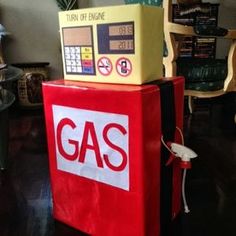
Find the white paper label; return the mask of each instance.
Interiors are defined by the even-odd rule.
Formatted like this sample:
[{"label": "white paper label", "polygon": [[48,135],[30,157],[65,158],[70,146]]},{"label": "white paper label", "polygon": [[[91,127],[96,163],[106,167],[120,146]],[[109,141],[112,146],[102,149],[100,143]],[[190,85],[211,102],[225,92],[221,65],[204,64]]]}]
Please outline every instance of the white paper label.
[{"label": "white paper label", "polygon": [[125,190],[129,190],[129,143],[128,116],[120,114],[93,111],[63,106],[52,105],[55,136],[56,150],[57,166],[58,170],[64,171],[87,178],[111,185]]}]

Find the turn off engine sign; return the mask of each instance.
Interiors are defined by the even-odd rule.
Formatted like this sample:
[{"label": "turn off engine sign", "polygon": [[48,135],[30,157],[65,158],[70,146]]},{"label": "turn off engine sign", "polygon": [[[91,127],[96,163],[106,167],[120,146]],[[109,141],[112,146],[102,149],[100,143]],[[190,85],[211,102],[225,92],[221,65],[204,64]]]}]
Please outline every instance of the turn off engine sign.
[{"label": "turn off engine sign", "polygon": [[57,169],[63,171],[111,185],[125,190],[129,190],[129,157],[128,142],[129,138],[128,121],[128,116],[126,115],[94,111],[56,105],[52,105],[54,128],[56,147],[56,151]]}]

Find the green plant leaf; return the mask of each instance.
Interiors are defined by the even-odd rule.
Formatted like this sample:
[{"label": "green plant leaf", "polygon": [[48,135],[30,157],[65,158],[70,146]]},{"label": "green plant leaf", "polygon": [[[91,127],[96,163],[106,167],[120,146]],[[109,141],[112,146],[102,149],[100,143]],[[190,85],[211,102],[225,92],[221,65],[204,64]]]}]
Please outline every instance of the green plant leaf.
[{"label": "green plant leaf", "polygon": [[56,1],[59,8],[64,11],[69,10],[70,10],[77,7],[77,0],[54,0]]}]

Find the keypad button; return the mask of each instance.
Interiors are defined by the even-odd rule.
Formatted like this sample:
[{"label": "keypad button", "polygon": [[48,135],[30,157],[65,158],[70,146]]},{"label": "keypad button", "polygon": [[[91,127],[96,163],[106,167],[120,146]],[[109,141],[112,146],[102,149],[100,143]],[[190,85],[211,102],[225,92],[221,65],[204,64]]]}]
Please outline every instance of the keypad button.
[{"label": "keypad button", "polygon": [[77,67],[76,66],[72,66],[72,72],[76,73],[77,71]]},{"label": "keypad button", "polygon": [[77,66],[81,66],[81,60],[76,60],[76,64]]},{"label": "keypad button", "polygon": [[76,58],[75,54],[70,53],[72,54],[70,56],[72,60],[76,59]]},{"label": "keypad button", "polygon": [[72,72],[70,65],[69,67],[68,65],[66,69],[68,73]]},{"label": "keypad button", "polygon": [[81,50],[82,54],[87,53],[92,54],[92,47],[82,47]]},{"label": "keypad button", "polygon": [[80,53],[81,49],[80,51],[80,47],[75,47],[75,51],[76,53]]},{"label": "keypad button", "polygon": [[70,53],[75,53],[75,48],[74,47],[70,47]]},{"label": "keypad button", "polygon": [[80,73],[82,73],[82,67],[80,66],[77,67],[77,72]]},{"label": "keypad button", "polygon": [[71,65],[71,61],[70,60],[66,60],[66,65],[69,66]]},{"label": "keypad button", "polygon": [[88,74],[93,74],[94,72],[93,67],[83,67],[83,73]]},{"label": "keypad button", "polygon": [[65,53],[70,53],[70,48],[69,47],[65,47]]},{"label": "keypad button", "polygon": [[72,66],[76,66],[76,61],[75,60],[71,60],[71,64]]},{"label": "keypad button", "polygon": [[66,53],[65,56],[66,59],[71,59],[70,54],[68,53]]},{"label": "keypad button", "polygon": [[92,60],[93,59],[92,54],[82,54],[82,60]]},{"label": "keypad button", "polygon": [[81,55],[79,54],[75,54],[76,59],[80,60],[81,59]]}]

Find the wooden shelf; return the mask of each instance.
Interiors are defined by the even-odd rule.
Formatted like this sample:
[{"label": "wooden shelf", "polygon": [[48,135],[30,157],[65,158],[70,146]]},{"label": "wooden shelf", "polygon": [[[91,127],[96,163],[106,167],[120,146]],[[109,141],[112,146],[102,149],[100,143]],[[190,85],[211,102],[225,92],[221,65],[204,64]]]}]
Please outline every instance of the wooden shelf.
[{"label": "wooden shelf", "polygon": [[[198,37],[193,30],[193,28],[187,26],[191,26],[205,24],[210,25],[217,26],[218,18],[218,10],[219,4],[213,4],[208,3],[200,5],[204,7],[204,12],[198,12],[186,14],[182,15],[180,9],[179,5],[173,3],[173,10],[172,14],[173,18],[173,22],[183,25],[185,31],[191,32],[192,37],[185,37],[181,39],[181,44],[180,53],[179,57],[184,58],[182,57],[195,58],[215,58],[216,50],[216,43],[217,39],[214,37]],[[174,24],[172,27],[175,28]],[[176,27],[176,32],[178,29]]]}]

